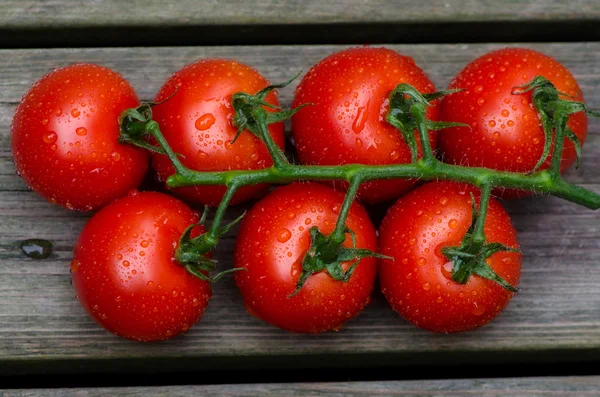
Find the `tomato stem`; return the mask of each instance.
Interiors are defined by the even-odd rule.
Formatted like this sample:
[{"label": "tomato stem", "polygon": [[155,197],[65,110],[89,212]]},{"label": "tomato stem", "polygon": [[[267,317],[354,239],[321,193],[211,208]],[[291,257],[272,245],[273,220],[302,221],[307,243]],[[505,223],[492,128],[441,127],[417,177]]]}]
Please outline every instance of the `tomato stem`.
[{"label": "tomato stem", "polygon": [[[341,269],[341,262],[379,255],[354,247],[350,249],[341,247],[348,233],[352,234],[345,224],[352,203],[361,183],[372,180],[406,178],[426,180],[449,180],[471,184],[482,189],[478,214],[474,214],[472,229],[461,247],[448,247],[446,257],[456,259],[454,279],[463,283],[473,273],[493,280],[509,290],[515,290],[485,265],[485,258],[495,252],[514,250],[494,243],[486,244],[484,232],[485,219],[492,189],[496,187],[533,191],[554,195],[594,210],[600,208],[600,194],[566,182],[560,175],[560,165],[565,138],[573,141],[579,155],[580,145],[576,137],[566,125],[569,115],[581,111],[593,116],[599,115],[586,108],[584,104],[560,99],[558,91],[545,78],[537,77],[532,82],[512,92],[516,95],[532,90],[534,103],[538,110],[548,141],[553,127],[556,135],[551,165],[548,170],[536,171],[546,157],[543,157],[531,173],[506,172],[479,167],[469,167],[444,163],[436,158],[431,146],[428,131],[460,126],[470,127],[460,123],[431,121],[426,118],[426,111],[433,101],[461,90],[453,90],[422,94],[408,84],[399,84],[390,95],[390,109],[385,119],[400,131],[411,151],[412,162],[408,164],[371,165],[353,164],[322,166],[291,164],[269,133],[268,125],[280,122],[296,113],[301,107],[283,110],[265,101],[265,97],[273,90],[288,84],[270,86],[253,95],[242,93],[233,94],[232,103],[236,112],[232,122],[239,129],[235,139],[246,130],[264,142],[273,160],[273,167],[256,170],[234,170],[211,172],[194,171],[183,165],[162,134],[158,124],[151,119],[151,104],[145,104],[136,109],[130,109],[121,116],[121,141],[147,147],[148,143],[139,139],[145,134],[153,137],[159,146],[151,149],[166,154],[177,172],[168,177],[166,183],[171,188],[200,185],[226,185],[227,190],[217,210],[209,231],[199,238],[191,239],[192,254],[181,253],[181,257],[195,258],[213,248],[233,224],[221,227],[225,212],[234,194],[240,187],[258,184],[283,184],[303,180],[343,180],[350,183],[333,234],[324,237],[317,229],[310,232],[314,243],[304,260],[303,278],[299,281],[298,289],[312,273],[325,269],[336,279],[346,282],[353,269],[345,273]],[[418,132],[423,155],[420,159],[414,131]],[[546,143],[543,156],[548,156],[550,146]]]},{"label": "tomato stem", "polygon": [[347,191],[341,208],[338,215],[335,228],[333,232],[330,237],[333,242],[338,244],[342,244],[345,240],[346,228],[345,224],[349,211],[354,200],[359,187],[362,181],[360,177],[352,176],[349,181],[349,187]]},{"label": "tomato stem", "polygon": [[266,145],[270,155],[272,157],[275,168],[282,169],[286,167],[289,163],[284,153],[280,148],[275,142],[272,137],[268,129],[266,121],[267,112],[263,108],[259,108],[255,110],[254,115],[257,121],[260,133],[260,138]]},{"label": "tomato stem", "polygon": [[217,208],[215,215],[211,224],[211,227],[207,234],[214,242],[213,247],[217,245],[220,235],[221,224],[225,213],[228,207],[231,200],[238,189],[240,185],[234,181],[228,185],[226,192]]},{"label": "tomato stem", "polygon": [[184,177],[191,171],[182,164],[177,155],[172,149],[164,137],[157,122],[153,120],[149,120],[146,125],[146,131],[155,138],[157,142],[162,149],[168,157],[175,169],[178,175]]},{"label": "tomato stem", "polygon": [[480,189],[481,193],[477,220],[476,221],[473,234],[473,244],[477,246],[481,246],[485,243],[486,239],[484,231],[485,221],[489,204],[491,194],[492,186],[486,183],[482,185]]}]

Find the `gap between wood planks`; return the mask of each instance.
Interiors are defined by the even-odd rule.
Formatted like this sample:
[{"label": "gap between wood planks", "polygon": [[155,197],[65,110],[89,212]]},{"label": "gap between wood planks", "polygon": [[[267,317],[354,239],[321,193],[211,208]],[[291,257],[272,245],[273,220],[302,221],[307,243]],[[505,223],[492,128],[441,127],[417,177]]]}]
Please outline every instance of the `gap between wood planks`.
[{"label": "gap between wood planks", "polygon": [[109,47],[126,47],[242,45],[315,44],[440,43],[548,42],[584,42],[600,41],[600,30],[596,19],[572,21],[489,21],[483,22],[363,23],[243,25],[160,26],[110,27],[72,27],[58,28],[52,27],[36,29],[28,28],[0,28],[0,48]]},{"label": "gap between wood planks", "polygon": [[543,364],[533,365],[528,364],[506,365],[462,365],[428,366],[364,368],[339,368],[317,369],[312,368],[273,370],[207,370],[199,372],[141,373],[131,373],[125,372],[113,373],[109,376],[98,373],[77,374],[27,375],[0,377],[0,389],[22,389],[118,387],[169,386],[180,385],[212,385],[277,383],[395,381],[418,380],[508,378],[591,376],[600,375],[598,363],[593,362],[560,366],[548,362]]}]

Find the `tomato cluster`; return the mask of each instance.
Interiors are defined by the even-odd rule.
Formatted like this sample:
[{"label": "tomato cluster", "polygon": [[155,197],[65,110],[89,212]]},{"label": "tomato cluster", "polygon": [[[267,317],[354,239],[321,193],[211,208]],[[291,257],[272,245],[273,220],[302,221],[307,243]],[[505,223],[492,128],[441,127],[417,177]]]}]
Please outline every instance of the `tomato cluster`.
[{"label": "tomato cluster", "polygon": [[[73,210],[99,210],[84,228],[76,244],[71,269],[75,290],[86,311],[101,325],[117,335],[141,341],[163,340],[184,332],[200,319],[212,293],[206,268],[190,268],[180,251],[185,241],[198,241],[206,235],[198,212],[165,193],[137,191],[147,170],[149,157],[144,149],[119,142],[119,115],[141,104],[132,88],[119,74],[98,65],[76,64],[53,71],[34,84],[17,108],[12,126],[12,148],[18,172],[32,189],[52,202]],[[394,201],[377,232],[362,204],[355,200],[348,211],[345,247],[379,252],[386,257],[341,261],[342,271],[351,273],[349,280],[337,281],[325,270],[312,274],[298,291],[298,284],[316,227],[324,236],[333,232],[349,184],[345,182],[295,183],[269,191],[266,184],[243,186],[233,195],[232,205],[263,196],[241,222],[235,249],[236,281],[249,314],[291,332],[315,333],[338,329],[368,304],[378,275],[383,294],[395,311],[417,326],[436,332],[459,332],[486,325],[506,307],[513,294],[491,280],[473,274],[464,284],[452,279],[454,263],[444,254],[445,247],[458,246],[469,230],[481,193],[471,186],[452,182],[431,182],[420,186],[416,179],[388,179],[362,183],[357,194],[359,201],[370,204]],[[292,117],[292,134],[300,163],[314,165],[366,164],[375,165],[411,163],[411,149],[399,131],[386,121],[390,91],[403,82],[426,94],[436,91],[434,85],[413,59],[384,48],[351,48],[328,56],[308,71],[296,89],[293,106],[311,103]],[[439,158],[446,162],[516,172],[530,172],[543,154],[544,132],[532,103],[531,94],[511,95],[512,89],[543,75],[561,91],[580,101],[584,98],[570,72],[554,59],[533,50],[513,48],[490,52],[468,64],[449,85],[464,91],[433,102],[427,111],[427,119],[460,122],[467,125],[429,134],[430,141]],[[171,76],[156,95],[153,115],[167,141],[186,167],[196,171],[255,170],[274,165],[264,142],[253,133],[237,131],[231,99],[236,92],[254,93],[268,86],[268,81],[251,67],[231,60],[209,59],[190,64]],[[515,229],[500,202],[490,199],[484,229],[487,242],[518,249]],[[169,190],[191,205],[217,205],[225,195],[226,186],[187,186]],[[521,254],[503,250],[484,259],[492,270],[513,286],[519,283]],[[160,182],[176,172],[171,160],[158,149],[150,157],[155,176]],[[569,117],[568,126],[583,143],[587,126],[583,112]],[[277,146],[284,148],[284,123],[274,122],[267,129]],[[575,147],[566,139],[560,171],[566,170],[575,160]],[[280,104],[274,92],[264,98],[264,108],[273,113]],[[515,191],[497,192],[509,197],[525,193]],[[415,130],[419,157],[422,145]],[[540,169],[551,166],[547,159]]]}]

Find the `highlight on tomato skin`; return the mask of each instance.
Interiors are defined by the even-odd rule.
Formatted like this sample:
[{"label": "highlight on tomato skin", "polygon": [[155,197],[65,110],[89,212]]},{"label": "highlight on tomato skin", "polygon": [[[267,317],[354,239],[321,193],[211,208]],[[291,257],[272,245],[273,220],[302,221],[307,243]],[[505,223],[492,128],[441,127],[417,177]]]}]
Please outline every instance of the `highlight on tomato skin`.
[{"label": "highlight on tomato skin", "polygon": [[[198,222],[198,215],[179,200],[161,193],[132,191],[129,195],[114,202],[96,213],[85,226],[76,243],[71,268],[73,283],[78,299],[91,317],[108,331],[125,338],[146,342],[168,339],[183,333],[200,320],[211,296],[210,284],[194,276],[174,259],[180,238],[188,226]],[[196,226],[192,232],[192,238],[204,232],[203,226]]]},{"label": "highlight on tomato skin", "polygon": [[11,127],[11,143],[16,169],[28,186],[49,201],[72,210],[89,211],[97,209],[124,195],[130,190],[139,186],[148,167],[148,155],[143,149],[118,143],[119,131],[118,118],[122,111],[139,105],[139,100],[133,89],[121,75],[105,67],[80,63],[54,70],[38,80],[23,97],[16,110]]},{"label": "highlight on tomato skin", "polygon": [[[400,199],[390,208],[379,229],[380,252],[397,260],[379,260],[378,272],[382,292],[394,310],[407,320],[417,326],[434,332],[449,333],[468,331],[487,324],[500,314],[508,304],[513,294],[494,282],[472,274],[466,284],[459,284],[452,279],[453,264],[441,253],[444,247],[459,245],[472,221],[471,192],[479,203],[479,190],[471,186],[450,182],[430,182],[414,190]],[[516,233],[509,216],[499,202],[491,197],[484,229],[487,242],[498,242],[512,248],[518,248]],[[486,260],[493,270],[515,287],[519,281],[521,265],[521,254],[514,252],[497,252]]]},{"label": "highlight on tomato skin", "polygon": [[[310,245],[309,229],[316,225],[326,236],[333,231],[345,195],[321,184],[313,183],[294,183],[276,189],[253,207],[242,221],[237,237],[234,255],[234,265],[247,270],[235,272],[235,278],[248,312],[259,319],[283,329],[298,333],[319,333],[331,330],[338,330],[348,320],[358,315],[370,301],[376,274],[376,260],[370,257],[362,259],[347,283],[335,280],[325,271],[311,275],[297,295],[289,297],[294,292],[302,270],[301,261]],[[375,230],[365,210],[358,202],[352,204],[346,224],[356,233],[357,247],[376,251],[377,245]],[[349,236],[343,246],[352,245]],[[350,264],[345,262],[342,269],[347,270]]]},{"label": "highlight on tomato skin", "polygon": [[[398,84],[408,83],[424,94],[436,91],[434,85],[424,72],[410,57],[401,55],[387,48],[359,47],[343,50],[328,56],[312,67],[297,87],[292,106],[296,107],[304,103],[312,103],[292,117],[292,132],[301,164],[322,165],[331,165],[356,163],[374,165],[411,163],[411,153],[400,132],[384,120],[389,107],[388,96]],[[360,187],[358,197],[365,203],[376,203],[400,197],[416,185],[416,181],[403,179],[364,182]],[[439,121],[439,108],[437,101],[427,110],[427,119]],[[434,150],[437,146],[437,132],[431,131],[430,138]],[[347,183],[335,182],[335,186],[346,188]],[[420,139],[416,135],[420,153]]]},{"label": "highlight on tomato skin", "polygon": [[[550,80],[558,90],[570,96],[569,100],[583,101],[583,96],[576,80],[566,67],[553,58],[531,49],[521,48],[505,48],[487,53],[469,63],[450,83],[448,89],[461,88],[465,90],[446,97],[441,102],[441,118],[467,124],[472,128],[461,127],[451,128],[440,132],[439,139],[440,159],[449,163],[514,172],[530,172],[542,156],[545,138],[538,114],[532,103],[531,92],[519,95],[511,95],[515,88],[530,82],[535,76],[542,76]],[[583,111],[569,116],[568,126],[583,144],[587,134],[587,117]],[[566,138],[560,169],[562,173],[572,166],[576,159],[576,152],[573,143]],[[510,198],[531,196],[532,192],[496,189],[495,194]],[[548,169],[552,153],[539,169]]]},{"label": "highlight on tomato skin", "polygon": [[[200,171],[253,170],[270,167],[273,163],[265,144],[257,137],[247,131],[243,132],[236,141],[232,143],[238,129],[231,124],[235,112],[231,105],[231,96],[239,91],[253,94],[268,86],[269,82],[255,70],[248,66],[233,60],[219,59],[202,59],[186,66],[172,75],[159,90],[155,101],[160,102],[168,98],[165,102],[153,108],[153,117],[158,123],[164,136],[174,151],[181,155],[180,159],[184,165],[193,170]],[[174,194],[191,203],[214,206],[218,205],[226,190],[226,186],[194,186],[172,189]],[[176,172],[166,155],[152,154],[152,165],[160,181],[166,181],[167,177]],[[231,203],[237,204],[252,198],[259,197],[267,193],[268,185],[244,186],[236,192]],[[284,148],[283,122],[268,125],[269,132],[279,147]],[[266,96],[266,101],[278,107],[279,102],[274,92]],[[269,112],[274,110],[265,107]]]}]

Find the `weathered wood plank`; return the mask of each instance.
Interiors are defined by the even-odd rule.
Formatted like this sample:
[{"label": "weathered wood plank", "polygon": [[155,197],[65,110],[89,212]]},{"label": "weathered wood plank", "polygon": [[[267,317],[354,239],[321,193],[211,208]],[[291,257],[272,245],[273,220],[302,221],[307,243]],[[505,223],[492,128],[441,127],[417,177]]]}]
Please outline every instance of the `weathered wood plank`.
[{"label": "weathered wood plank", "polygon": [[[169,74],[196,58],[210,56],[233,57],[256,67],[273,81],[282,81],[299,69],[307,70],[311,64],[340,47],[329,46],[165,48],[0,51],[0,254],[0,373],[103,371],[165,371],[178,369],[311,366],[410,365],[434,363],[539,361],[545,359],[563,361],[600,359],[600,225],[598,214],[554,198],[509,203],[525,255],[520,294],[496,321],[476,332],[449,336],[435,335],[416,329],[393,313],[378,292],[369,308],[339,332],[315,336],[292,335],[266,325],[246,314],[233,280],[229,278],[215,285],[213,298],[202,321],[184,336],[164,343],[144,345],[123,340],[108,334],[87,317],[74,296],[68,269],[72,245],[89,216],[70,212],[51,205],[28,190],[15,174],[9,147],[9,124],[15,104],[31,83],[51,68],[79,61],[96,62],[115,68],[131,81],[143,98],[150,99]],[[441,88],[472,58],[499,45],[410,45],[391,47],[415,58]],[[590,105],[600,105],[600,43],[546,44],[533,46],[565,62],[578,78]],[[569,177],[599,192],[600,122],[591,121],[590,138],[585,149],[583,170],[569,173]],[[47,261],[32,261],[19,254],[18,241],[32,237],[48,238],[56,242],[55,252]],[[231,265],[233,240],[231,236],[224,240],[216,255],[224,267]],[[293,86],[281,91],[282,103],[290,104]]]},{"label": "weathered wood plank", "polygon": [[296,0],[283,2],[275,0],[244,1],[240,0],[199,2],[194,0],[177,1],[167,5],[159,0],[130,2],[125,10],[120,0],[87,1],[83,0],[54,0],[50,1],[30,0],[4,0],[0,12],[0,26],[7,28],[25,28],[32,29],[64,27],[147,26],[163,27],[213,25],[249,25],[351,23],[403,23],[428,22],[447,23],[473,21],[556,21],[591,20],[600,18],[600,5],[595,0],[577,0],[566,2],[559,0],[545,1],[499,0],[437,0],[429,2],[426,7],[421,3],[408,0],[389,1],[383,0],[334,0],[325,2],[318,0]]},{"label": "weathered wood plank", "polygon": [[253,384],[198,386],[144,387],[111,388],[14,390],[0,391],[2,397],[83,397],[106,396],[152,397],[157,396],[186,397],[193,395],[223,397],[286,396],[309,397],[360,397],[370,395],[398,397],[455,397],[462,396],[499,397],[547,397],[551,396],[570,397],[598,396],[600,388],[600,377],[596,376],[587,377],[561,377],[449,380],[397,381],[367,382],[265,384]]}]

